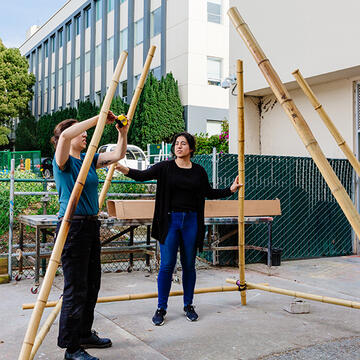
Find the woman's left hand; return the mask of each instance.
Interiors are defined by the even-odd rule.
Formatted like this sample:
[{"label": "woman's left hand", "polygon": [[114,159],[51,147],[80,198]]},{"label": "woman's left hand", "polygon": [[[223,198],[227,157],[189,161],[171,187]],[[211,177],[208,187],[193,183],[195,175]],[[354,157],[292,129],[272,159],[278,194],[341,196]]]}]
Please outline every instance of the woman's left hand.
[{"label": "woman's left hand", "polygon": [[243,184],[239,184],[239,176],[237,176],[234,181],[230,188],[231,192],[234,193],[242,186],[243,186]]},{"label": "woman's left hand", "polygon": [[123,125],[121,128],[117,123],[115,126],[117,130],[119,133],[119,135],[126,136],[129,128],[129,127],[128,123],[127,125]]}]

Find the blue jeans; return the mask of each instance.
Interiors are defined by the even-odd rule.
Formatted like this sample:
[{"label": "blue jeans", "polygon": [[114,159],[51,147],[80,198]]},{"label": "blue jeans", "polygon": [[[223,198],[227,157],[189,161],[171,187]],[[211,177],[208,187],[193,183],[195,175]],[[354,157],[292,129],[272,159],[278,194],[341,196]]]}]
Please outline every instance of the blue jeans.
[{"label": "blue jeans", "polygon": [[172,279],[172,275],[176,264],[178,247],[180,246],[180,256],[182,267],[182,278],[184,294],[184,306],[192,304],[196,278],[195,264],[196,254],[196,242],[198,225],[197,224],[197,212],[171,212],[170,217],[168,233],[164,244],[160,244],[160,253],[161,255],[160,268],[158,276],[158,308],[167,309],[167,305]]}]

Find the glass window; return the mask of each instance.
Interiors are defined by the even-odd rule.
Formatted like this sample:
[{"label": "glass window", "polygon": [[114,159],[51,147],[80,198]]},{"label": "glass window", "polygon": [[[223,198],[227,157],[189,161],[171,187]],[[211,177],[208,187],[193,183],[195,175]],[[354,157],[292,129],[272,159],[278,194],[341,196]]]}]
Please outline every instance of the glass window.
[{"label": "glass window", "polygon": [[44,44],[45,57],[47,58],[48,56],[48,42],[47,40]]},{"label": "glass window", "polygon": [[58,73],[58,84],[59,86],[62,85],[63,79],[63,69],[61,68],[59,68]]},{"label": "glass window", "polygon": [[127,0],[120,0],[120,2],[121,4],[125,2]]},{"label": "glass window", "polygon": [[90,51],[89,51],[85,53],[85,73],[89,71],[90,71]]},{"label": "glass window", "polygon": [[155,9],[151,14],[150,35],[152,37],[153,37],[161,33],[161,7]]},{"label": "glass window", "polygon": [[221,133],[222,120],[207,120],[206,128],[206,132],[209,136],[216,135],[220,135]]},{"label": "glass window", "polygon": [[135,76],[134,79],[134,88],[136,88],[141,75],[142,74],[139,74]]},{"label": "glass window", "polygon": [[127,80],[126,80],[122,82],[121,81],[122,96],[123,98],[127,96]]},{"label": "glass window", "polygon": [[107,6],[107,11],[110,12],[114,9],[114,0],[106,0],[108,1]]},{"label": "glass window", "polygon": [[51,42],[51,52],[54,53],[55,51],[55,36],[52,36],[50,40]]},{"label": "glass window", "polygon": [[136,22],[135,23],[135,45],[137,45],[143,42],[143,19],[141,19]]},{"label": "glass window", "polygon": [[38,63],[40,64],[42,61],[41,51],[41,47],[39,47],[38,50]]},{"label": "glass window", "polygon": [[96,21],[100,20],[102,17],[102,0],[96,0],[95,4],[96,8],[95,7],[96,13]]},{"label": "glass window", "polygon": [[55,72],[52,72],[51,77],[51,88],[54,89],[55,87]]},{"label": "glass window", "polygon": [[101,65],[101,45],[100,43],[97,47],[96,45],[95,52],[95,67],[97,67]]},{"label": "glass window", "polygon": [[107,61],[112,60],[114,55],[114,37],[110,37],[112,38],[107,39]]},{"label": "glass window", "polygon": [[61,30],[58,32],[59,42],[59,47],[60,49],[63,45],[63,30]]},{"label": "glass window", "polygon": [[80,33],[80,15],[79,15],[75,17],[75,27],[76,35],[79,35]]},{"label": "glass window", "polygon": [[121,31],[120,32],[120,51],[123,51],[128,49],[128,28],[126,28]]},{"label": "glass window", "polygon": [[99,91],[100,92],[96,92],[95,97],[95,104],[96,106],[100,106],[101,102],[101,92]]},{"label": "glass window", "polygon": [[48,78],[47,75],[44,79],[44,89],[46,93],[48,89]]},{"label": "glass window", "polygon": [[88,28],[90,25],[90,10],[91,8],[89,7],[87,8],[86,8],[84,12],[85,28]]},{"label": "glass window", "polygon": [[207,60],[208,85],[213,85],[220,86],[221,80],[221,59],[217,58],[208,57]]},{"label": "glass window", "polygon": [[68,83],[71,79],[71,63],[68,63],[66,66],[66,80]]},{"label": "glass window", "polygon": [[76,57],[75,64],[75,77],[81,76],[80,75],[80,57],[78,57],[77,59]]},{"label": "glass window", "polygon": [[151,70],[152,71],[154,76],[159,80],[161,79],[161,67],[159,67],[161,66],[157,67]]},{"label": "glass window", "polygon": [[66,37],[68,43],[71,39],[71,23],[67,23],[69,24],[66,24]]},{"label": "glass window", "polygon": [[221,0],[212,0],[207,2],[207,13],[208,21],[211,22],[220,24],[221,22]]},{"label": "glass window", "polygon": [[128,149],[127,148],[126,154],[126,156],[125,154],[127,160],[136,160],[136,159],[133,153]]}]

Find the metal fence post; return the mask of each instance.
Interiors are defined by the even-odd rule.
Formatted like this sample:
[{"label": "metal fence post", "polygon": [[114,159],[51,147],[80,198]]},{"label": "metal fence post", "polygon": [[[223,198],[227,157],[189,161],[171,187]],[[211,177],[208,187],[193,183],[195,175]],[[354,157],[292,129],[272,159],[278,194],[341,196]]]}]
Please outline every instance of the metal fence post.
[{"label": "metal fence post", "polygon": [[9,231],[8,252],[8,274],[11,281],[12,279],[12,253],[13,231],[14,209],[14,183],[15,159],[11,159],[10,185],[9,209]]}]

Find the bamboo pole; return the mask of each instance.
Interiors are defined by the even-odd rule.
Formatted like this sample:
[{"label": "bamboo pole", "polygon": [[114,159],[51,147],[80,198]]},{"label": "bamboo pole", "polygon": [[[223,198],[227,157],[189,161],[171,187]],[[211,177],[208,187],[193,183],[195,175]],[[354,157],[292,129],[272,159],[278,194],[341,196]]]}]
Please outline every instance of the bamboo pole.
[{"label": "bamboo pole", "polygon": [[[142,73],[139,80],[133,97],[127,114],[128,126],[130,127],[136,108],[139,98],[143,89],[146,78],[149,71],[150,67],[156,48],[154,45],[150,47],[143,69]],[[99,201],[99,211],[101,211],[103,205],[109,188],[110,187],[116,165],[117,164],[112,164],[109,169],[102,189],[100,194]]]},{"label": "bamboo pole", "polygon": [[127,52],[122,52],[118,62],[108,91],[105,97],[104,101],[94,133],[89,146],[70,198],[54,247],[40,292],[26,332],[20,354],[18,360],[28,360],[30,356],[45,304],[46,304],[60,259],[63,248],[70,226],[71,220],[81,195],[86,178],[104,128],[111,102],[113,97],[123,68],[127,57]]},{"label": "bamboo pole", "polygon": [[[247,286],[251,287],[251,288],[279,294],[284,295],[310,300],[337,305],[348,307],[356,309],[360,309],[360,302],[356,302],[337,298],[323,296],[307,293],[290,290],[283,289],[262,284],[248,283],[247,282]],[[235,284],[237,280],[231,279],[226,279],[227,283]]]},{"label": "bamboo pole", "polygon": [[323,107],[319,102],[314,93],[307,82],[302,75],[298,68],[292,73],[301,88],[315,109],[334,138],[337,144],[351,164],[354,169],[360,178],[360,162],[358,161],[346,142],[326,112]]},{"label": "bamboo pole", "polygon": [[[125,301],[146,299],[153,298],[157,298],[159,294],[155,292],[153,293],[148,293],[130,294],[115,296],[101,297],[97,299],[97,303],[105,303],[117,301]],[[225,292],[238,291],[240,287],[236,286],[219,286],[217,287],[199,288],[194,290],[194,294],[212,293],[217,292]],[[35,305],[34,303],[26,303],[21,306],[23,310],[33,309]],[[170,292],[169,296],[179,296],[183,295],[183,290],[174,291]],[[45,304],[45,307],[55,307],[58,301],[50,301]],[[247,290],[253,290],[252,286],[247,286]],[[261,283],[265,286],[269,284],[266,283]]]},{"label": "bamboo pole", "polygon": [[62,299],[58,300],[55,307],[50,314],[41,328],[36,337],[34,343],[33,348],[32,348],[29,360],[33,360],[46,335],[47,335],[52,325],[59,313],[61,309],[62,303]]},{"label": "bamboo pole", "polygon": [[286,113],[292,122],[297,132],[311,156],[328,185],[331,191],[359,239],[360,237],[360,217],[346,191],[337,177],[318,144],[306,122],[290,96],[286,88],[281,81],[278,75],[267,58],[236,8],[234,7],[229,9],[228,14],[233,24],[249,49],[273,92]]},{"label": "bamboo pole", "polygon": [[[239,205],[238,216],[238,261],[240,281],[240,285],[241,289],[245,288],[246,283],[245,278],[245,234],[244,211],[245,183],[245,156],[244,154],[245,150],[244,113],[244,98],[243,75],[243,63],[241,60],[237,60],[237,85],[238,89],[237,100],[238,130],[238,168],[239,182],[243,186],[239,189],[238,196]],[[241,292],[241,301],[242,305],[246,305],[246,291],[242,290]]]}]

